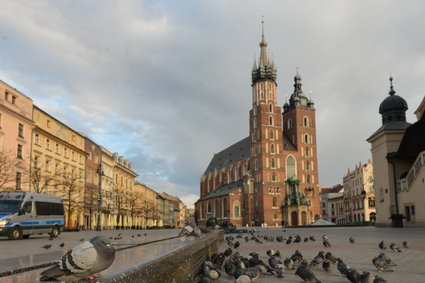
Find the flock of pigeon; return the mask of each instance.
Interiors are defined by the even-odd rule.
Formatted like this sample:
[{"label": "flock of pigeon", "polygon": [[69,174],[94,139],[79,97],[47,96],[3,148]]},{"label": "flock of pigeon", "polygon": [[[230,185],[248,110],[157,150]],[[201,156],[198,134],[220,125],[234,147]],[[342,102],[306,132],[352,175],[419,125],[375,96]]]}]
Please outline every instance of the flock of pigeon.
[{"label": "flock of pigeon", "polygon": [[[228,248],[222,252],[214,254],[205,261],[195,281],[199,283],[208,283],[219,282],[223,271],[232,278],[234,278],[236,283],[249,283],[254,282],[264,275],[265,279],[269,276],[276,278],[285,278],[285,272],[293,272],[305,282],[320,283],[321,281],[317,278],[315,273],[321,269],[327,273],[332,273],[332,265],[335,265],[341,277],[350,282],[357,283],[384,283],[388,281],[378,275],[373,276],[367,271],[360,272],[355,269],[351,268],[340,258],[335,256],[330,252],[320,251],[309,263],[298,249],[288,257],[284,258],[280,252],[270,249],[266,251],[267,260],[260,259],[260,255],[255,252],[249,253],[249,257],[242,256],[237,250],[244,241],[246,243],[252,241],[258,244],[263,244],[264,241],[285,243],[287,244],[313,241],[314,243],[317,239],[313,236],[303,238],[299,235],[291,236],[273,236],[261,235],[254,229],[252,230],[239,230],[235,237],[231,235],[225,237]],[[382,252],[371,261],[378,271],[394,271],[390,268],[397,265],[384,253]],[[322,235],[323,248],[327,248],[332,247],[328,235]],[[395,243],[391,243],[389,247],[393,252],[403,252]],[[386,244],[383,240],[378,246],[382,251],[387,248]],[[348,240],[351,244],[355,244],[355,239],[351,236]],[[408,248],[408,244],[406,240],[403,243],[404,248]]]}]

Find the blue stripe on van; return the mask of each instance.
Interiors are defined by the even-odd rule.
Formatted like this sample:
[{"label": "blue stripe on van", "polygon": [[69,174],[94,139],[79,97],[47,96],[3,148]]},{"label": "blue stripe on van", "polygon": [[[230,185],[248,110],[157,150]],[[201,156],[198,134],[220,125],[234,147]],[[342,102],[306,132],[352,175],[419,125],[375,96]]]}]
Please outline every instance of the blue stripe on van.
[{"label": "blue stripe on van", "polygon": [[0,219],[8,215],[9,214],[0,214]]},{"label": "blue stripe on van", "polygon": [[45,224],[49,225],[50,224],[64,224],[64,221],[62,220],[57,220],[53,221],[45,221]]}]

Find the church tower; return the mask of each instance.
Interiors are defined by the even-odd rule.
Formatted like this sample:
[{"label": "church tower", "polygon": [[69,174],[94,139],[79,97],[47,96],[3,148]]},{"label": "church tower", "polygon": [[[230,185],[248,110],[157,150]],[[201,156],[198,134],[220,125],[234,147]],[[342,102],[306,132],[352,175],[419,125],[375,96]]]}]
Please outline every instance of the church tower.
[{"label": "church tower", "polygon": [[[295,147],[299,156],[293,161],[289,153],[286,157],[285,163],[289,169],[289,164],[295,163],[295,168],[292,173],[288,169],[286,178],[288,195],[285,200],[286,210],[288,217],[289,224],[294,225],[302,225],[310,220],[317,220],[321,215],[320,206],[318,179],[317,146],[316,148],[316,126],[314,102],[305,96],[302,89],[301,77],[297,71],[294,80],[294,91],[290,97],[289,102],[284,104],[284,110],[282,115],[283,133]],[[289,186],[295,186],[298,188],[292,192]],[[300,205],[306,206],[300,210]],[[308,210],[308,215],[305,214]]]},{"label": "church tower", "polygon": [[254,190],[253,194],[254,198],[250,211],[254,213],[250,218],[253,223],[246,223],[250,225],[264,223],[268,225],[282,224],[282,214],[281,207],[284,197],[284,181],[285,177],[282,169],[283,143],[281,109],[277,102],[277,83],[276,85],[277,72],[274,63],[267,55],[266,49],[267,45],[264,36],[264,21],[263,25],[260,56],[258,63],[255,60],[252,70],[252,108],[250,111],[250,148],[251,158],[250,162],[251,174]]}]

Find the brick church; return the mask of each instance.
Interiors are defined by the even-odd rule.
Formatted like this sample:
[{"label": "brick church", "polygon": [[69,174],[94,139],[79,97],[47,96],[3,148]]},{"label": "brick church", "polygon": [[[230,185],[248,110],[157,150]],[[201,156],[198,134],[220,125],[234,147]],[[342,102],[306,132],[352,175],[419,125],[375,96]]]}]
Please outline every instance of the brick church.
[{"label": "brick church", "polygon": [[249,112],[249,136],[244,138],[213,156],[200,181],[200,198],[195,204],[196,223],[203,226],[211,215],[217,217],[219,223],[225,222],[240,226],[257,226],[261,225],[274,226],[283,224],[292,226],[309,224],[320,218],[320,208],[316,138],[316,126],[314,102],[303,93],[301,79],[298,71],[294,78],[294,90],[288,102],[283,105],[283,112],[277,101],[277,71],[273,62],[267,55],[267,43],[262,32],[261,51],[259,60],[254,62],[252,70],[252,108]]}]

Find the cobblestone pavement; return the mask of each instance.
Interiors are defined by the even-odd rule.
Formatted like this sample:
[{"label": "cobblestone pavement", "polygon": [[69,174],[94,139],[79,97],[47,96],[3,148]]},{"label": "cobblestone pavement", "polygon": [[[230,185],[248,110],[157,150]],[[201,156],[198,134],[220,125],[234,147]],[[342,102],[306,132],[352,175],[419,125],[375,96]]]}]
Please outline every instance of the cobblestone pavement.
[{"label": "cobblestone pavement", "polygon": [[[286,228],[286,232],[281,228],[256,228],[260,235],[283,236],[294,236],[298,234],[302,237],[316,236],[316,241],[286,245],[285,243],[263,241],[265,244],[258,244],[253,241],[246,242],[242,239],[238,239],[242,245],[237,250],[244,256],[249,257],[248,254],[253,251],[258,253],[262,259],[268,262],[268,258],[266,254],[266,249],[273,249],[281,252],[283,259],[292,255],[298,249],[309,262],[320,250],[329,251],[336,257],[341,257],[350,267],[354,268],[360,272],[369,271],[373,277],[378,274],[389,282],[397,283],[401,282],[418,283],[425,283],[425,228],[386,228],[364,227],[333,227],[331,228]],[[386,255],[398,265],[394,267],[394,272],[377,272],[371,260],[381,252],[378,245],[382,239],[387,243]],[[317,278],[324,282],[349,282],[347,278],[342,278],[334,265],[330,274],[323,272],[320,266],[312,269]],[[285,278],[277,278],[271,275],[263,275],[256,283],[275,282],[304,282],[292,271],[285,271]],[[328,237],[332,247],[324,248],[322,244],[322,237],[325,233]],[[220,282],[234,282],[236,281],[223,271]],[[393,241],[402,249],[402,253],[397,253],[388,248]],[[219,248],[220,253],[228,247],[224,241]],[[409,243],[409,249],[404,249],[402,243],[406,239]],[[353,236],[355,240],[354,244],[349,243],[349,236]]]}]

